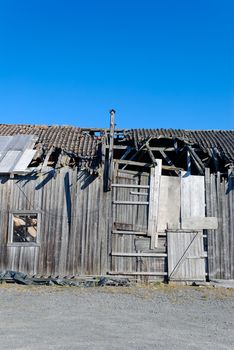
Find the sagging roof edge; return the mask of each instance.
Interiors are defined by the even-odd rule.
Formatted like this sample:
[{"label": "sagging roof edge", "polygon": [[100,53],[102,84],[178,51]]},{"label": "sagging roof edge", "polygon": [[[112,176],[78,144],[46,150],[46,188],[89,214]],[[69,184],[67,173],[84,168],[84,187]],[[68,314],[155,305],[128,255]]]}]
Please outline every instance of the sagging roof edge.
[{"label": "sagging roof edge", "polygon": [[[108,146],[109,138],[109,128],[80,128],[68,126],[54,126],[12,125],[0,124],[0,135],[15,135],[19,134],[34,135],[38,138],[35,147],[37,151],[34,158],[34,162],[43,163],[49,154],[56,159],[57,164],[73,165],[78,162],[81,167],[94,170],[98,169],[103,159],[103,147]],[[224,159],[226,164],[233,166],[234,160],[234,130],[192,130],[170,129],[115,129],[115,145],[131,144],[138,149],[142,143],[150,138],[155,140],[168,139],[180,140],[187,144],[199,147],[205,152],[209,153],[213,151],[217,152]]]}]

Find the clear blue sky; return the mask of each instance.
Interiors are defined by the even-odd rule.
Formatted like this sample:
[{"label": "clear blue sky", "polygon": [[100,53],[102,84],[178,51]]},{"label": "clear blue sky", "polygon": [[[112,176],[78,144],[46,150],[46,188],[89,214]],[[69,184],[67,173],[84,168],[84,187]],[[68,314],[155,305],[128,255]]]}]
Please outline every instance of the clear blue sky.
[{"label": "clear blue sky", "polygon": [[158,128],[156,127],[195,129],[234,129],[234,0],[226,0],[101,0],[0,0],[0,123],[59,124],[95,127],[107,127],[109,123],[109,109],[113,108],[117,110],[116,121],[117,127],[134,128]]}]

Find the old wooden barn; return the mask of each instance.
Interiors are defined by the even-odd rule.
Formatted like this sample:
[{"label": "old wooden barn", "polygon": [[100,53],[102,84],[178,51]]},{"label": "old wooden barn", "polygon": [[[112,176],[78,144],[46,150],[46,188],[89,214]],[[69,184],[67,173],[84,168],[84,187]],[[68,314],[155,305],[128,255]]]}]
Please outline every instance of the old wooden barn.
[{"label": "old wooden barn", "polygon": [[126,130],[114,129],[114,114],[112,110],[110,129],[88,129],[66,126],[0,125],[0,270],[13,270],[40,276],[114,275],[132,277],[143,280],[157,279],[161,280],[200,281],[216,279],[234,279],[234,131],[198,131],[155,129]]}]

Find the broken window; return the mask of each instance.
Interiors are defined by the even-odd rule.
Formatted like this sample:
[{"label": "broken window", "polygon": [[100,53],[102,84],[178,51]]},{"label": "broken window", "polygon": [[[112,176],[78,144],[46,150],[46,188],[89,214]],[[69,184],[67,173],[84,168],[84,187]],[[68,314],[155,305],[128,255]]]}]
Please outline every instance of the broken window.
[{"label": "broken window", "polygon": [[12,238],[11,242],[14,243],[37,243],[38,233],[38,214],[34,213],[23,213],[17,214],[15,212],[12,216]]}]

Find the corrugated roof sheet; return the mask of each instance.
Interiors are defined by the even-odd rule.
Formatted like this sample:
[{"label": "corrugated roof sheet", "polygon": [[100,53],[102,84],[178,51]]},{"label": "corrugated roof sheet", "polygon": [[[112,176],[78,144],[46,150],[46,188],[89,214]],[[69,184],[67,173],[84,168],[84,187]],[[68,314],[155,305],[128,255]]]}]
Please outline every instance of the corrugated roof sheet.
[{"label": "corrugated roof sheet", "polygon": [[124,133],[126,140],[133,140],[137,142],[141,142],[145,139],[152,137],[166,136],[167,137],[175,137],[185,139],[193,143],[197,144],[204,149],[211,148],[216,148],[229,160],[233,162],[234,160],[234,130],[191,130],[169,129],[133,129],[127,130]]},{"label": "corrugated roof sheet", "polygon": [[0,136],[0,173],[25,172],[30,162],[31,162],[36,151],[32,149],[35,143],[37,138],[33,135],[18,135],[16,136]]},{"label": "corrugated roof sheet", "polygon": [[65,126],[54,126],[32,125],[18,125],[0,124],[0,135],[7,136],[20,134],[33,135],[38,136],[37,144],[42,144],[45,150],[49,150],[51,147],[60,148],[70,152],[72,152],[81,157],[94,157],[97,153],[98,144],[101,142],[99,137],[92,136],[87,134],[85,135],[81,133],[81,129],[77,127]]}]

